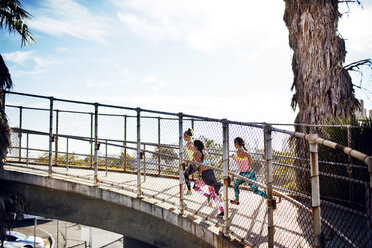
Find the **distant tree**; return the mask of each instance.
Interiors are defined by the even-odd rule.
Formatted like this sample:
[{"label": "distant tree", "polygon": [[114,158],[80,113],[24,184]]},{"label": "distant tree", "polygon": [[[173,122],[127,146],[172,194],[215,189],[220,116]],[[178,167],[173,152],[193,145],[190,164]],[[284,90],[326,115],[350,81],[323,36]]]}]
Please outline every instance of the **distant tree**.
[{"label": "distant tree", "polygon": [[136,158],[127,153],[125,156],[124,151],[119,155],[121,156],[119,156],[121,160],[127,159],[126,160],[126,162],[127,166],[132,167],[134,165]]},{"label": "distant tree", "polygon": [[211,139],[209,139],[203,136],[200,137],[200,138],[203,142],[204,143],[209,156],[210,164],[217,167],[222,168],[223,157],[222,156],[222,144],[220,144]]},{"label": "distant tree", "polygon": [[157,154],[152,154],[152,158],[155,159],[157,159],[159,153],[160,154],[160,158],[165,161],[165,163],[169,164],[174,161],[178,159],[178,155],[175,149],[167,147],[157,147],[155,150],[155,151]]}]

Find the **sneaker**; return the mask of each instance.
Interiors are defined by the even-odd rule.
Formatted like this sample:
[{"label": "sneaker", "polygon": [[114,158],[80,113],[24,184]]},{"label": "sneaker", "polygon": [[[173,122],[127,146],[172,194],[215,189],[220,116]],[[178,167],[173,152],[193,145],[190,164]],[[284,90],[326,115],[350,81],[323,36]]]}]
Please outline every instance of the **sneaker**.
[{"label": "sneaker", "polygon": [[230,200],[230,203],[235,205],[239,205],[240,204],[239,201],[235,200]]},{"label": "sneaker", "polygon": [[186,194],[184,195],[188,196],[193,194],[192,193],[191,190],[187,190]]},{"label": "sneaker", "polygon": [[223,217],[224,216],[224,212],[223,211],[221,212],[216,216],[219,217]]}]

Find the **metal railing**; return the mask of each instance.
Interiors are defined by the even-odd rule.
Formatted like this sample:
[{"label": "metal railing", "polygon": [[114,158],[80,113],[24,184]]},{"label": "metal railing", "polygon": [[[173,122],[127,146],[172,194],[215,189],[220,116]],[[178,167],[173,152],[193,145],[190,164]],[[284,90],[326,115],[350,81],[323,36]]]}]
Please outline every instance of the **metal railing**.
[{"label": "metal railing", "polygon": [[[334,247],[338,246],[365,247],[372,245],[371,230],[371,188],[372,157],[316,136],[277,128],[265,123],[248,123],[190,115],[77,101],[6,91],[6,111],[12,131],[12,147],[6,161],[8,165],[25,167],[45,171],[48,175],[63,174],[93,181],[94,185],[107,185],[136,193],[138,197],[149,197],[159,199],[178,208],[181,214],[192,214],[200,216],[220,227],[224,235],[235,238],[245,244],[260,247],[284,246],[289,247]],[[192,196],[185,196],[184,191],[183,165],[186,155],[183,150],[183,131],[190,127],[194,129],[195,137],[204,141],[210,155],[210,163],[204,166],[211,168],[223,183],[221,195],[225,212],[223,220],[215,217],[216,207],[208,205],[207,198],[194,192]],[[252,166],[257,180],[240,175],[237,171],[237,166],[230,156],[233,139],[238,136],[243,137],[253,161]],[[357,159],[346,163],[318,159],[318,152],[324,157],[335,155],[348,156]],[[239,197],[240,188],[240,206],[231,205],[230,200]],[[347,174],[351,167],[360,176]],[[332,152],[319,150],[323,147],[333,148]],[[257,193],[265,191],[267,199]],[[348,197],[343,196],[345,190],[349,191]],[[246,182],[239,187],[239,180]]]}]

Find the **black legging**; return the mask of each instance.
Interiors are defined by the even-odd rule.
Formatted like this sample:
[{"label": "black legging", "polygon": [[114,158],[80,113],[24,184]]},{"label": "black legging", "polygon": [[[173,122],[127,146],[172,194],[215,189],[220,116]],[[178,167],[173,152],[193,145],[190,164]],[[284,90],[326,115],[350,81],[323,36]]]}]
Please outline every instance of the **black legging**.
[{"label": "black legging", "polygon": [[185,169],[184,176],[185,180],[188,190],[191,190],[191,182],[189,178],[190,174],[191,175],[198,170],[198,166],[194,164],[190,163],[186,170]]},{"label": "black legging", "polygon": [[202,179],[205,183],[206,185],[214,187],[215,192],[218,196],[219,195],[219,191],[222,186],[221,182],[218,182],[215,175],[214,171],[211,169],[207,169],[202,172]]}]

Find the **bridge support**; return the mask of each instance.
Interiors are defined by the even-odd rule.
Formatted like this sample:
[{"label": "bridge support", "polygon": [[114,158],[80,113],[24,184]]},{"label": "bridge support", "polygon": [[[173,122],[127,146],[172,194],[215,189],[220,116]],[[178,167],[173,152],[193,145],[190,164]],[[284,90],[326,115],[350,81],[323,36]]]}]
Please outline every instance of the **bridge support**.
[{"label": "bridge support", "polygon": [[273,200],[273,176],[272,171],[273,173],[272,164],[272,142],[271,129],[271,125],[267,124],[266,124],[264,128],[265,149],[266,169],[267,200],[268,210],[268,247],[270,248],[274,247],[274,211],[276,206],[275,205],[275,200]]},{"label": "bridge support", "polygon": [[318,248],[323,247],[322,239],[321,226],[321,220],[320,197],[319,176],[318,153],[318,144],[314,140],[319,136],[316,134],[311,134],[309,140],[310,151],[311,177],[311,183],[312,201],[313,223],[313,231],[314,247]]},{"label": "bridge support", "polygon": [[223,200],[224,198],[224,207],[225,211],[224,218],[224,233],[227,237],[229,230],[229,208],[228,201],[229,203],[228,194],[228,189],[229,183],[228,185],[229,159],[229,125],[226,118],[222,120],[223,128],[223,170],[224,192],[223,190],[224,195]]}]

